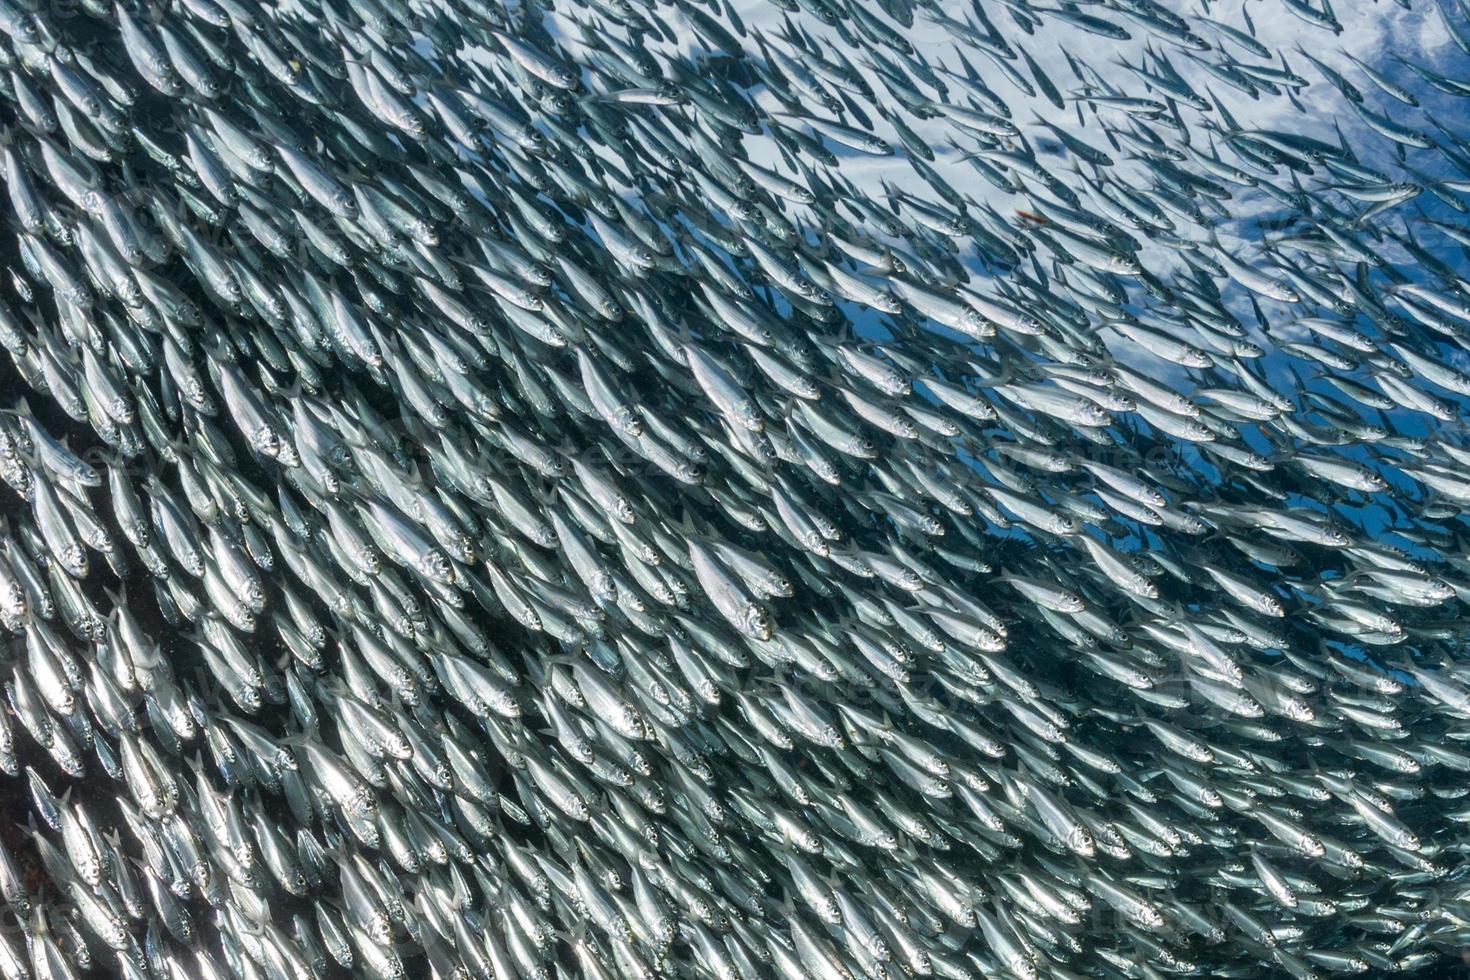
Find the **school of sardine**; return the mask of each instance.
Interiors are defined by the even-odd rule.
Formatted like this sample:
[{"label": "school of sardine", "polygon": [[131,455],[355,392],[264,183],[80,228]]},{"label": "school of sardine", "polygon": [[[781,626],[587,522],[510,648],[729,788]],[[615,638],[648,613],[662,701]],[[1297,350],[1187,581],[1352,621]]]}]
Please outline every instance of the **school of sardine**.
[{"label": "school of sardine", "polygon": [[774,0],[737,12],[727,0],[169,0],[0,0],[0,293],[0,619],[6,635],[0,720],[0,978],[738,978],[1316,976],[1442,968],[1470,944],[1470,525],[1470,128],[1470,0],[1398,0],[1442,58],[1394,36],[1366,54],[1326,0]]}]

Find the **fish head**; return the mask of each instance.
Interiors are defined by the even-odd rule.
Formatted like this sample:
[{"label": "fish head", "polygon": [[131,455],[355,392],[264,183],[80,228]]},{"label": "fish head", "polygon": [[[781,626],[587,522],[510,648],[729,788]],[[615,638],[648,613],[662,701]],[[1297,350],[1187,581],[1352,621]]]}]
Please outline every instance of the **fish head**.
[{"label": "fish head", "polygon": [[[993,329],[979,311],[972,309],[967,309],[961,317],[961,322],[966,332],[979,336],[987,336],[993,333]],[[900,306],[895,299],[893,306]],[[900,312],[895,309],[894,313]]]},{"label": "fish head", "polygon": [[820,396],[820,388],[813,380],[804,376],[802,376],[794,380],[795,393],[804,398],[814,400]]},{"label": "fish head", "polygon": [[262,425],[252,433],[250,439],[252,447],[262,454],[273,459],[278,458],[282,449],[282,440],[271,425]]},{"label": "fish head", "polygon": [[[682,482],[693,485],[703,483],[705,468],[697,461],[685,459],[680,459],[674,465],[675,476]],[[631,513],[626,522],[631,524],[632,520]]]},{"label": "fish head", "polygon": [[[74,578],[80,580],[85,578],[89,566],[86,554],[80,545],[70,545],[63,548],[60,554],[55,556],[63,569]],[[203,571],[201,562],[199,576],[202,577]]]},{"label": "fish head", "polygon": [[293,470],[301,465],[301,454],[295,451],[295,446],[289,441],[282,441],[278,452],[275,456],[276,463]]},{"label": "fish head", "polygon": [[751,604],[746,609],[739,624],[743,632],[750,636],[763,641],[770,640],[774,632],[768,615],[759,605]]},{"label": "fish head", "polygon": [[1142,272],[1142,267],[1138,260],[1132,256],[1122,253],[1115,253],[1109,261],[1110,271],[1120,275],[1135,276]]},{"label": "fish head", "polygon": [[1314,836],[1303,832],[1296,843],[1296,847],[1299,852],[1311,857],[1321,857],[1326,853],[1324,845]]},{"label": "fish head", "polygon": [[1282,705],[1283,713],[1293,720],[1306,723],[1315,720],[1315,712],[1305,700],[1297,697],[1293,697],[1285,700]]},{"label": "fish head", "polygon": [[766,577],[764,584],[768,590],[778,596],[787,597],[794,595],[794,590],[789,580],[778,574],[773,574]]},{"label": "fish head", "polygon": [[1008,970],[1021,980],[1038,980],[1040,974],[1037,966],[1033,959],[1028,954],[1021,952],[1009,959],[1006,964]]},{"label": "fish head", "polygon": [[1052,513],[1046,522],[1047,529],[1052,533],[1059,536],[1071,536],[1077,534],[1079,529],[1077,521],[1071,515],[1060,513]]},{"label": "fish head", "polygon": [[1209,526],[1201,519],[1192,515],[1183,515],[1180,520],[1180,527],[1185,533],[1193,535],[1202,535],[1208,532]]}]

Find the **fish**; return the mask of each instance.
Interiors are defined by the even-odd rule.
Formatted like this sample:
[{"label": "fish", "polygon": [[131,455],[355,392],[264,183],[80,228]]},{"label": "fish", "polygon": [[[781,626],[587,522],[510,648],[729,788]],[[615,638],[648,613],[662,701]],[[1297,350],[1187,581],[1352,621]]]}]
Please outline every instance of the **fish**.
[{"label": "fish", "polygon": [[1444,2],[1410,34],[1396,8],[1278,0],[1244,6],[975,0],[965,11],[926,0],[771,0],[770,5],[443,1],[119,3],[0,4],[0,237],[0,624],[13,654],[0,669],[0,785],[13,817],[0,835],[0,974],[34,976],[708,977],[1322,975],[1447,970],[1470,936],[1457,862],[1465,848],[1470,666],[1466,654],[1470,273],[1470,139],[1457,124],[1470,4]]}]

